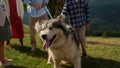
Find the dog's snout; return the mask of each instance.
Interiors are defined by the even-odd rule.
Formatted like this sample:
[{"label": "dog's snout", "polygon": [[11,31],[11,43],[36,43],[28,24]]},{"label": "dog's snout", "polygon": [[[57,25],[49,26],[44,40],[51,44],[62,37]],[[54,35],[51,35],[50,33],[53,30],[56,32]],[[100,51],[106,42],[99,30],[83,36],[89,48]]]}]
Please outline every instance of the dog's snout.
[{"label": "dog's snout", "polygon": [[47,39],[47,35],[43,35],[41,36],[43,39]]}]

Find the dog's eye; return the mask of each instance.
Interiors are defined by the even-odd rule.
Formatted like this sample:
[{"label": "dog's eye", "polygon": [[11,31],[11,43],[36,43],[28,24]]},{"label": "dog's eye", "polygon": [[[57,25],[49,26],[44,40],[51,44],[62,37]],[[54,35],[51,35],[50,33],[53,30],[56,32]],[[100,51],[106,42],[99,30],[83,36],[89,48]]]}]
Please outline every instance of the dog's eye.
[{"label": "dog's eye", "polygon": [[50,27],[49,30],[52,30],[54,28]]}]

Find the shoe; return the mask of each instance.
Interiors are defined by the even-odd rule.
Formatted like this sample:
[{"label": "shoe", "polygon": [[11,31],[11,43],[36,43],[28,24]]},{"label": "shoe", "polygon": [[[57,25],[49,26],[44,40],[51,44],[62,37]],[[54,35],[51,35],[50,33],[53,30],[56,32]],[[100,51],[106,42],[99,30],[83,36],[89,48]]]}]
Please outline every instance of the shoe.
[{"label": "shoe", "polygon": [[82,50],[82,57],[86,57],[87,55],[86,50]]},{"label": "shoe", "polygon": [[5,60],[5,62],[4,63],[0,63],[0,66],[7,67],[11,65],[9,61]]},{"label": "shoe", "polygon": [[8,59],[10,58],[5,57],[6,61],[11,62],[14,60],[12,59]]},{"label": "shoe", "polygon": [[31,52],[35,52],[36,50],[36,48],[32,47]]},{"label": "shoe", "polygon": [[82,53],[82,57],[86,57],[88,55],[86,53]]}]

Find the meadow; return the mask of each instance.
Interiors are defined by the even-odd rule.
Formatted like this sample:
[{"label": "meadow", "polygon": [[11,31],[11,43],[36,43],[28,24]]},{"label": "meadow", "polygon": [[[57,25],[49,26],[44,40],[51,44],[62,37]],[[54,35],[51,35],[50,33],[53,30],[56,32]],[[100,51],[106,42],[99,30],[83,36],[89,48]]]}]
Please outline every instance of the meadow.
[{"label": "meadow", "polygon": [[[110,37],[106,38],[100,37],[93,37],[87,36],[86,39],[86,43],[87,43],[86,47],[88,55],[87,57],[81,57],[82,61],[81,60],[82,66],[82,68],[120,68],[120,38]],[[25,30],[24,45],[22,48],[19,44],[19,43],[18,39],[12,39],[11,41],[11,45],[5,45],[5,56],[9,58],[12,58],[13,59],[12,63],[13,64],[6,68],[53,68],[53,64],[48,65],[47,62],[47,56],[48,56],[47,52],[42,49],[42,44],[39,37],[38,36],[37,34],[37,48],[36,52],[31,52],[31,48],[29,35],[29,31],[27,28],[27,31],[25,26],[24,25]],[[74,67],[70,64],[65,64],[67,65],[61,65],[62,68],[72,68]]]}]

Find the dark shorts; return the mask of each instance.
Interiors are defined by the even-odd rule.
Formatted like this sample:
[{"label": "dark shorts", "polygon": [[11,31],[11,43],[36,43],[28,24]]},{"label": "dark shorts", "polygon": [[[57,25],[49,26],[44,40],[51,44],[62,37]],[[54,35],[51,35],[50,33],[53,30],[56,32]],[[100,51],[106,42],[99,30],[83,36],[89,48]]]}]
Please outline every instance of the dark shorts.
[{"label": "dark shorts", "polygon": [[0,25],[0,41],[5,41],[10,39],[11,38],[11,34],[10,25],[8,19],[6,18],[5,24],[6,25],[1,27]]}]

